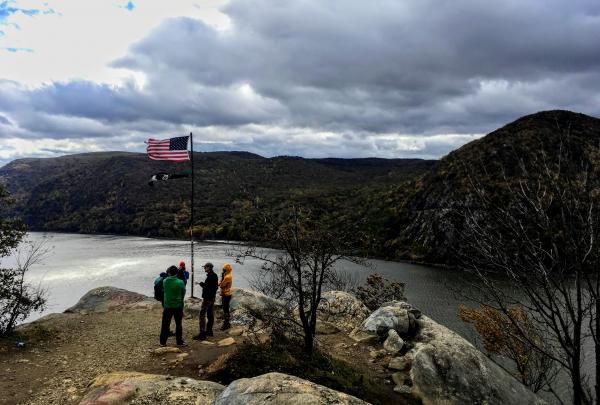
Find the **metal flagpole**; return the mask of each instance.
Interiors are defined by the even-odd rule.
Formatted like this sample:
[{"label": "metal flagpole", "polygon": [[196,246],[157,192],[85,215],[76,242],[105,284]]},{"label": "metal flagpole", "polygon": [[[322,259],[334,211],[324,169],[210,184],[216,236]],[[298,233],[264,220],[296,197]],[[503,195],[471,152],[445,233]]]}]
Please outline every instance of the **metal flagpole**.
[{"label": "metal flagpole", "polygon": [[191,196],[191,210],[190,233],[191,255],[191,297],[194,297],[194,242],[193,237],[194,215],[194,163],[193,140],[193,136],[191,131],[190,134],[191,156],[191,171],[192,175]]}]

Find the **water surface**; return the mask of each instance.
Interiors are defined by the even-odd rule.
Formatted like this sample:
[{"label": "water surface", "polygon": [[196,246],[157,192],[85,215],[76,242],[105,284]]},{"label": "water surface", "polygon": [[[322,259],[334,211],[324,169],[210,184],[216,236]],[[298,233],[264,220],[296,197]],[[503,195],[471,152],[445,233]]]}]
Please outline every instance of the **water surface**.
[{"label": "water surface", "polygon": [[[185,241],[165,240],[135,237],[104,235],[91,235],[31,232],[28,237],[35,242],[45,239],[50,252],[42,263],[33,267],[28,275],[29,282],[40,283],[48,290],[48,305],[44,313],[31,315],[30,320],[51,312],[61,312],[73,305],[89,290],[102,286],[113,286],[153,296],[153,281],[158,274],[183,259],[190,269],[190,243]],[[472,331],[457,317],[457,305],[465,300],[455,293],[465,287],[462,273],[445,269],[389,261],[373,260],[368,268],[351,263],[342,263],[341,267],[354,274],[362,283],[370,273],[377,272],[390,279],[406,283],[406,295],[410,303],[434,319],[471,339]],[[204,275],[201,266],[208,261],[212,262],[218,270],[225,263],[232,263],[234,268],[234,283],[236,287],[249,288],[249,282],[260,269],[260,262],[253,259],[246,260],[243,265],[235,263],[230,254],[235,245],[224,243],[195,243],[194,255],[196,281],[204,280]],[[199,295],[199,287],[196,287],[195,295]],[[277,252],[265,250],[273,255]],[[188,284],[188,297],[191,292]]]}]

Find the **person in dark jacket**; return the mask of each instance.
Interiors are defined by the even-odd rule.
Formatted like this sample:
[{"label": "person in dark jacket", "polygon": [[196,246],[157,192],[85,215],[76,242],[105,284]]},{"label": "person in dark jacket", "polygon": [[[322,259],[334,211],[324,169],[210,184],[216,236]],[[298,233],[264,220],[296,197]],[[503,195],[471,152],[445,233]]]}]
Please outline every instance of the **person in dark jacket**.
[{"label": "person in dark jacket", "polygon": [[178,346],[185,346],[186,344],[183,340],[182,320],[183,316],[183,302],[185,295],[185,284],[177,276],[178,268],[175,266],[170,266],[167,272],[169,276],[163,280],[164,297],[160,339],[161,346],[165,346],[169,335],[169,331],[171,320],[174,316],[176,325],[176,341]]},{"label": "person in dark jacket", "polygon": [[184,261],[180,261],[179,264],[178,270],[177,277],[183,281],[186,286],[189,278],[189,273],[186,269],[186,266]]},{"label": "person in dark jacket", "polygon": [[[202,288],[202,301],[199,318],[199,334],[193,337],[194,340],[206,340],[207,336],[213,336],[214,311],[213,313],[215,298],[219,283],[218,281],[218,277],[213,270],[213,264],[209,262],[204,265],[203,267],[207,275],[205,281],[198,283]],[[208,323],[206,321],[208,317]]]},{"label": "person in dark jacket", "polygon": [[162,283],[165,278],[169,275],[165,272],[161,272],[158,277],[154,280],[154,284],[155,298],[161,302],[162,305],[164,302],[164,293]]}]

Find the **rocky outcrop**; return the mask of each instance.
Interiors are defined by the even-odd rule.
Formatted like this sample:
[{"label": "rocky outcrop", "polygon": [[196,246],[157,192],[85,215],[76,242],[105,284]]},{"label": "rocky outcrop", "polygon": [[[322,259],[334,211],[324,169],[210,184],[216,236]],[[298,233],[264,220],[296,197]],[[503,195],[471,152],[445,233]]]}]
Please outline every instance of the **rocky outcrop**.
[{"label": "rocky outcrop", "polygon": [[[546,403],[513,377],[490,360],[472,345],[456,333],[424,316],[419,320],[420,331],[415,340],[415,346],[407,355],[407,359],[413,359],[409,375],[405,380],[411,382],[412,386],[398,384],[398,392],[409,392],[422,401],[424,405],[443,404],[449,405],[470,404],[482,404],[497,405],[508,404],[537,405]],[[402,382],[402,378],[395,378],[394,381]],[[396,373],[396,377],[401,377],[401,373]]]},{"label": "rocky outcrop", "polygon": [[240,379],[233,382],[223,391],[215,401],[215,405],[261,405],[267,403],[273,405],[330,405],[337,404],[362,405],[367,403],[357,398],[293,376],[279,373],[269,373],[257,377]]},{"label": "rocky outcrop", "polygon": [[84,314],[91,313],[105,312],[113,310],[139,308],[145,309],[161,305],[158,301],[150,297],[126,290],[114,287],[99,287],[89,291],[73,306],[64,311],[67,313],[80,313]]},{"label": "rocky outcrop", "polygon": [[[347,331],[352,324],[358,325],[349,335],[358,341],[355,345],[369,344],[371,362],[387,368],[389,378],[395,385],[394,391],[409,401],[419,401],[426,405],[433,404],[454,405],[471,403],[492,405],[512,403],[538,405],[544,402],[460,336],[425,316],[406,302],[400,301],[389,302],[368,316],[362,305],[350,294],[336,291],[324,294],[329,304],[320,310],[320,333],[339,333],[339,329]],[[189,379],[121,372],[98,376],[90,386],[82,402],[83,405],[150,404],[162,403],[183,404],[309,404],[364,404],[362,400],[289,375],[274,373],[235,381],[226,388],[214,383]],[[256,321],[257,314],[269,315],[286,308],[283,302],[249,290],[235,289],[231,307],[233,323],[239,323],[232,331],[237,338],[229,337],[218,342],[219,346],[232,345],[242,341]],[[151,298],[116,288],[105,287],[89,291],[69,312],[87,313],[161,305]],[[180,361],[190,354],[175,348],[160,348],[152,352],[153,356],[164,355],[164,351],[176,351],[174,361]],[[197,306],[200,300],[187,302],[186,312]],[[204,342],[216,347],[215,342]]]},{"label": "rocky outcrop", "polygon": [[318,317],[321,320],[332,324],[344,331],[349,332],[359,326],[369,315],[371,311],[358,299],[353,295],[343,291],[329,291],[322,294],[322,299],[318,309],[319,314]]},{"label": "rocky outcrop", "polygon": [[153,404],[202,405],[213,404],[216,398],[224,389],[222,385],[208,381],[200,381],[183,377],[173,377],[132,372],[117,372],[99,376],[91,383],[85,396],[79,405],[100,405]]}]

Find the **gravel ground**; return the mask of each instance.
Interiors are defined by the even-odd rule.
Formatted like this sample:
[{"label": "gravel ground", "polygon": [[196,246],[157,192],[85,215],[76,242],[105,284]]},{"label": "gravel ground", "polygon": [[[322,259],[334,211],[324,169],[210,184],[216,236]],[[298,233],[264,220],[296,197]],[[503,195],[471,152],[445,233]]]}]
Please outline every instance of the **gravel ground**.
[{"label": "gravel ground", "polygon": [[[190,346],[181,349],[184,354],[178,353],[155,354],[154,350],[158,348],[158,337],[160,325],[161,308],[149,310],[130,310],[87,315],[75,314],[59,314],[32,324],[27,327],[29,337],[23,350],[15,347],[15,337],[0,340],[0,397],[0,404],[28,404],[32,405],[77,404],[81,399],[88,384],[99,374],[115,371],[136,371],[149,373],[177,375],[201,378],[200,371],[224,353],[235,350],[236,345],[221,348],[191,340],[197,332],[197,319],[184,319],[184,338]],[[215,342],[229,336],[222,332],[216,332],[211,341]],[[174,336],[167,344],[175,346]]]}]

